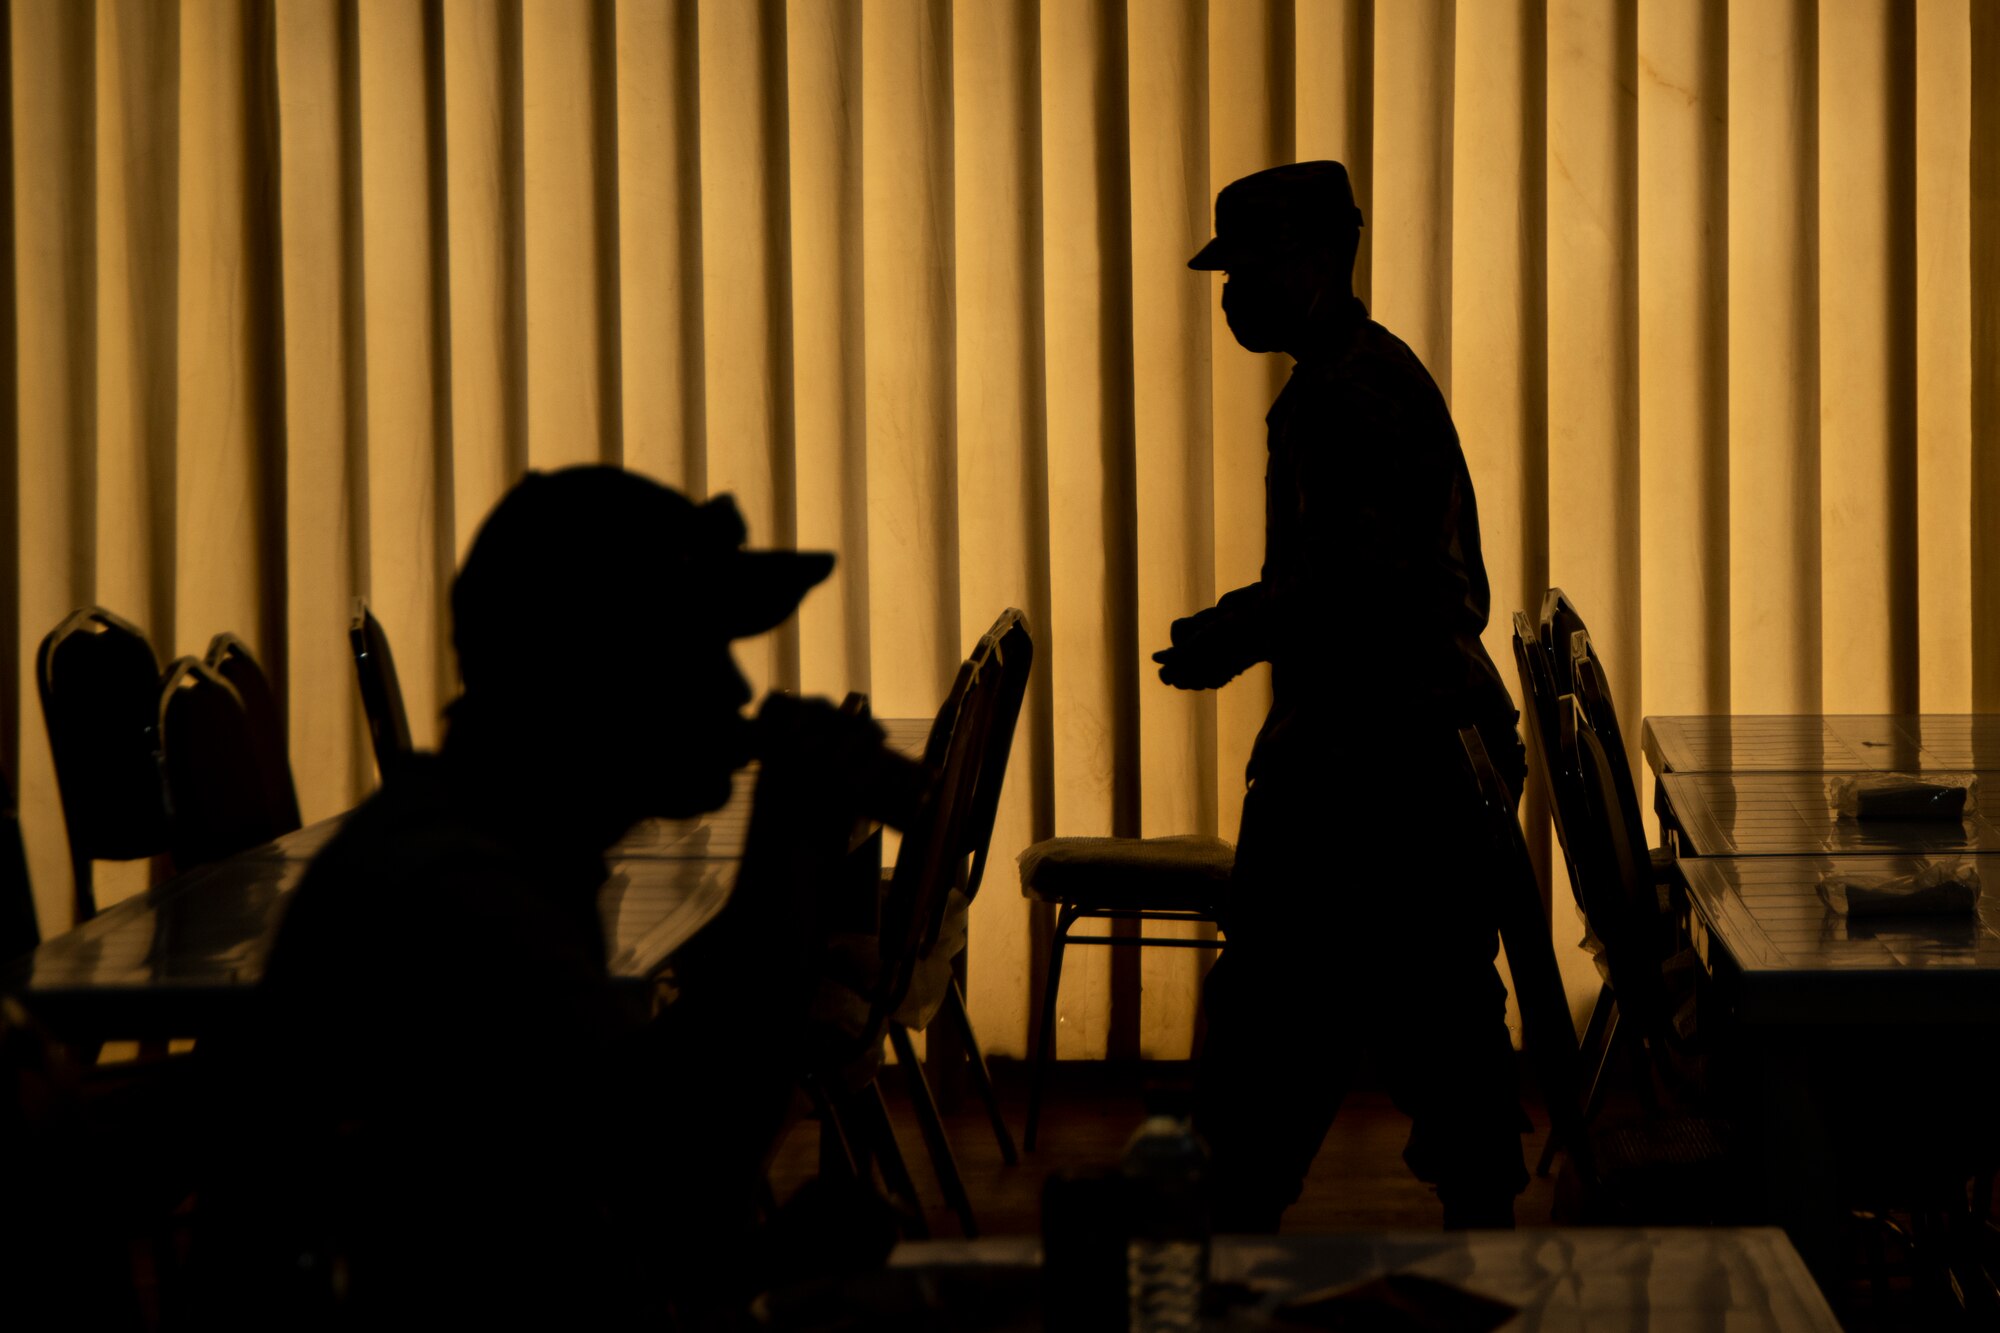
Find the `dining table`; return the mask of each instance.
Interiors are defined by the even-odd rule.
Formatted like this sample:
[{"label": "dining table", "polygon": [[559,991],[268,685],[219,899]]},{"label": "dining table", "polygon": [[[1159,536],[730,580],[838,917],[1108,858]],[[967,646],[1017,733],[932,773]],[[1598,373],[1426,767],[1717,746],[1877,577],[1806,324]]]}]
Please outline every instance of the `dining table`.
[{"label": "dining table", "polygon": [[1654,775],[1718,772],[1925,772],[2000,769],[2000,714],[1924,714],[1910,715],[1802,714],[1794,715],[1675,715],[1646,717],[1642,731],[1642,751]]},{"label": "dining table", "polygon": [[[225,859],[191,868],[98,913],[0,969],[0,994],[14,994],[52,1033],[72,1042],[200,1038],[232,1025],[251,1003],[287,906],[316,854],[338,833],[345,816],[335,815]],[[605,854],[608,873],[597,897],[612,981],[639,1006],[672,956],[723,909],[733,889],[750,822],[756,774],[754,765],[735,774],[729,799],[716,810],[688,818],[643,820]],[[921,760],[931,719],[878,719],[889,747],[908,758]],[[879,856],[879,825],[858,827],[854,851]]]},{"label": "dining table", "polygon": [[[1687,938],[1700,964],[1698,1023],[1745,1140],[1767,1217],[1781,1220],[1815,1272],[1830,1280],[1841,1264],[1843,1214],[1860,1179],[1931,1178],[1961,1162],[1994,1093],[1984,1057],[2000,1034],[2000,832],[1991,803],[2000,793],[2000,715],[1838,715],[1647,717],[1641,746],[1655,781],[1663,838],[1674,850]],[[1864,820],[1838,813],[1829,784],[1886,773],[1930,780],[1967,774],[1973,785],[1960,819]],[[1847,909],[1848,886],[1911,882],[1920,873],[1979,886],[1966,911],[1858,915]]]},{"label": "dining table", "polygon": [[[1470,1329],[1550,1333],[1621,1330],[1727,1330],[1731,1333],[1838,1333],[1840,1325],[1784,1233],[1776,1228],[1522,1228],[1513,1231],[1373,1232],[1215,1237],[1211,1242],[1202,1328],[1218,1330],[1300,1329]],[[1035,1236],[905,1242],[890,1255],[887,1272],[766,1299],[764,1325],[775,1330],[885,1327],[1023,1332],[1071,1327],[1044,1278],[1044,1246]],[[1125,1273],[1121,1262],[1109,1279],[1122,1287]]]},{"label": "dining table", "polygon": [[[2000,896],[1982,891],[1972,912],[1943,916],[1854,917],[1839,911],[1822,887],[1843,876],[1908,877],[1930,865],[1962,870],[1984,887],[2000,889],[2000,826],[1990,808],[2000,789],[2000,715],[1781,715],[1648,717],[1642,746],[1657,779],[1666,829],[1685,891],[1687,936],[1735,1022],[1757,1025],[1868,1023],[2000,1023]],[[1964,773],[1976,780],[1965,813],[1957,820],[1862,820],[1838,814],[1827,784],[1847,776],[1893,772],[1932,777]]]}]

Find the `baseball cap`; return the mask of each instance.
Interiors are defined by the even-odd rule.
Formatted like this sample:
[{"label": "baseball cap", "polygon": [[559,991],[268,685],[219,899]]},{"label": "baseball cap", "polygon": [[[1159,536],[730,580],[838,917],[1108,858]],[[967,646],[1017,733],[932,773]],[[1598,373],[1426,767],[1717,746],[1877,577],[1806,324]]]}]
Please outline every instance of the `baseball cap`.
[{"label": "baseball cap", "polygon": [[1189,268],[1201,271],[1226,270],[1240,255],[1294,251],[1326,243],[1345,230],[1364,225],[1346,170],[1338,161],[1320,160],[1275,166],[1234,181],[1218,194],[1215,206],[1215,236],[1188,263]]},{"label": "baseball cap", "polygon": [[788,619],[808,590],[826,578],[836,563],[832,553],[743,548],[748,531],[732,497],[724,493],[698,505],[677,491],[620,467],[578,466],[551,472],[529,472],[484,520],[452,588],[453,640],[467,687],[511,675],[526,660],[559,648],[569,636],[673,635],[728,640],[761,634]]}]

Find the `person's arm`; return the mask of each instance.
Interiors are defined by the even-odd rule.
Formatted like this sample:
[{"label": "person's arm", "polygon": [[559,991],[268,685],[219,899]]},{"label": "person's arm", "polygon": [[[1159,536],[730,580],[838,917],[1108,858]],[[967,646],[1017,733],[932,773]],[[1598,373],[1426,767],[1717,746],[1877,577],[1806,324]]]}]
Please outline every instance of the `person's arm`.
[{"label": "person's arm", "polygon": [[1455,478],[1411,411],[1388,388],[1344,383],[1302,401],[1290,425],[1297,454],[1294,526],[1298,536],[1293,558],[1275,566],[1268,558],[1259,581],[1225,595],[1216,606],[1174,623],[1171,648],[1155,655],[1164,682],[1182,689],[1217,688],[1258,662],[1274,660],[1300,635],[1318,642],[1332,609],[1391,642],[1433,611],[1446,615],[1454,591],[1440,588],[1434,598],[1423,584],[1437,572],[1434,552],[1454,522],[1460,499]]},{"label": "person's arm", "polygon": [[1153,654],[1162,682],[1179,689],[1217,689],[1257,663],[1270,660],[1269,630],[1274,618],[1263,580],[1225,594],[1214,606],[1171,623],[1169,648]]}]

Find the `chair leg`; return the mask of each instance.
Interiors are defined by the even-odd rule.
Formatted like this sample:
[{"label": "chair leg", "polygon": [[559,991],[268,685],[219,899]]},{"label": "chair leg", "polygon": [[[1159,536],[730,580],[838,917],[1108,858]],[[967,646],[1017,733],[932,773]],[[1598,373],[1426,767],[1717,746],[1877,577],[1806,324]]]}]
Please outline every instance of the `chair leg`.
[{"label": "chair leg", "polygon": [[986,1110],[1005,1164],[1011,1166],[1018,1165],[1018,1154],[1013,1138],[1002,1114],[988,1068],[970,1022],[963,993],[957,979],[953,978],[945,998],[945,1007],[958,1031],[969,1058],[971,1075],[976,1091]]},{"label": "chair leg", "polygon": [[888,1036],[904,1075],[909,1097],[947,1205],[957,1214],[964,1236],[974,1238],[978,1233],[973,1211],[957,1167],[953,1153],[921,1062],[917,1060],[908,1030],[893,1022],[888,1025]]},{"label": "chair leg", "polygon": [[909,1213],[908,1219],[912,1239],[929,1239],[928,1227],[924,1219],[923,1206],[895,1137],[893,1126],[879,1084],[872,1080],[856,1097],[856,1110],[866,1125],[876,1166],[880,1169],[885,1189],[893,1197],[904,1203]]},{"label": "chair leg", "polygon": [[833,1100],[815,1080],[807,1083],[807,1093],[812,1102],[820,1130],[819,1151],[819,1173],[823,1178],[857,1182],[862,1178],[861,1163],[854,1152],[845,1126]]},{"label": "chair leg", "polygon": [[1040,1107],[1048,1065],[1053,1057],[1057,1004],[1063,955],[1068,931],[1076,918],[1076,909],[1066,902],[1061,909],[1051,944],[1035,1061],[1032,1071],[1023,1143],[1025,1150],[1031,1152],[1035,1150]]},{"label": "chair leg", "polygon": [[[1608,985],[1601,985],[1580,1044],[1579,1054],[1583,1063],[1590,1064],[1601,1056],[1598,1044],[1603,1041],[1613,1007],[1613,1002]],[[1563,1146],[1551,1115],[1551,1129],[1537,1165],[1536,1174],[1545,1179],[1549,1174],[1557,1151]],[[1584,1117],[1586,1124],[1591,1117],[1587,1110]],[[1594,1092],[1596,1085],[1594,1080],[1591,1086]]]},{"label": "chair leg", "polygon": [[1591,1076],[1584,1108],[1584,1123],[1587,1125],[1596,1119],[1601,1110],[1608,1088],[1609,1081],[1607,1077],[1609,1067],[1620,1045],[1620,1014],[1613,996],[1600,1051]]}]

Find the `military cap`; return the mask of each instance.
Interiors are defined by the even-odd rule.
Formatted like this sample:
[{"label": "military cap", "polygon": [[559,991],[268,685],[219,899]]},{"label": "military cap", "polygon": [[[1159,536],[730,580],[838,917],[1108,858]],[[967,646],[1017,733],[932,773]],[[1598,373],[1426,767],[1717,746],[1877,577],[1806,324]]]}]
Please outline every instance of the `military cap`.
[{"label": "military cap", "polygon": [[1364,225],[1345,167],[1337,161],[1319,160],[1276,166],[1239,179],[1222,189],[1215,202],[1215,237],[1188,263],[1191,270],[1225,270],[1241,255],[1286,253],[1326,245],[1348,229]]}]

